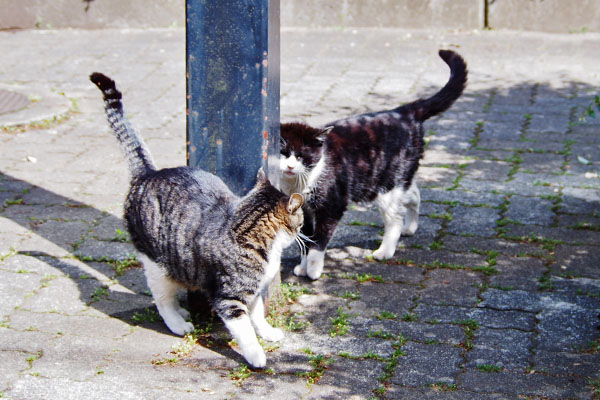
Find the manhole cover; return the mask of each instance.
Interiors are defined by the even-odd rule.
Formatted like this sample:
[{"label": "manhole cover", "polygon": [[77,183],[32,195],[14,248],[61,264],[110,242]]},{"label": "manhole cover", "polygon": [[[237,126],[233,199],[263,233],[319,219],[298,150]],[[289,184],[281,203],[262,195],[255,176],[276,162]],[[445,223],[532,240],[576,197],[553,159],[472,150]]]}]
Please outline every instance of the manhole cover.
[{"label": "manhole cover", "polygon": [[0,114],[3,114],[18,110],[29,105],[30,101],[25,95],[16,92],[0,89]]}]

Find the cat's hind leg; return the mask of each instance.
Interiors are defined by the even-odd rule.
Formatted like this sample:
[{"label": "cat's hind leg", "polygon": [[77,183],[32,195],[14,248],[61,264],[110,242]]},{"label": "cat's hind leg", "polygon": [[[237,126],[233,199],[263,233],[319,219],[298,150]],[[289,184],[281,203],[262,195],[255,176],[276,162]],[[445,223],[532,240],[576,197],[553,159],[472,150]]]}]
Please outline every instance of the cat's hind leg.
[{"label": "cat's hind leg", "polygon": [[410,187],[404,194],[401,200],[406,209],[406,213],[403,227],[401,232],[403,236],[413,236],[418,228],[420,203],[421,201],[420,192],[415,182],[413,181]]},{"label": "cat's hind leg", "polygon": [[266,320],[264,316],[264,305],[263,300],[261,295],[258,295],[257,298],[251,306],[250,311],[250,316],[251,322],[255,329],[257,334],[266,340],[271,341],[280,341],[284,336],[283,330],[276,328],[272,327]]},{"label": "cat's hind leg", "polygon": [[238,344],[246,361],[254,368],[263,368],[266,364],[266,356],[264,351],[259,343],[246,306],[237,300],[223,299],[215,302],[215,310],[222,320],[232,336]]},{"label": "cat's hind leg", "polygon": [[148,286],[152,293],[157,308],[167,327],[174,333],[182,336],[194,330],[193,324],[186,321],[190,313],[180,307],[177,298],[177,292],[180,287],[176,282],[168,278],[163,268],[143,254],[139,253],[137,258],[143,263]]},{"label": "cat's hind leg", "polygon": [[381,194],[376,198],[376,202],[384,223],[384,234],[383,239],[379,248],[373,252],[373,257],[378,260],[388,259],[393,257],[401,235],[404,224],[404,220],[407,208],[403,205],[402,201],[405,191],[401,188],[397,187],[386,193]]}]

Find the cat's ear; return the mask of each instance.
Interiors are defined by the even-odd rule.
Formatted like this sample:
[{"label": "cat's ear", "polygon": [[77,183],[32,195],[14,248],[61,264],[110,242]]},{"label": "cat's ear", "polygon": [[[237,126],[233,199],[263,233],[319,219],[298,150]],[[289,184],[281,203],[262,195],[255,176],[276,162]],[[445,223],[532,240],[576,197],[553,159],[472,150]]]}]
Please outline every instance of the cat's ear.
[{"label": "cat's ear", "polygon": [[319,129],[319,131],[316,137],[316,139],[320,141],[320,142],[324,142],[326,138],[326,137],[331,131],[334,127],[335,126],[329,126],[322,129]]},{"label": "cat's ear", "polygon": [[264,185],[270,185],[270,183],[265,172],[264,171],[262,167],[260,168],[259,169],[257,175],[257,185],[263,186]]},{"label": "cat's ear", "polygon": [[287,208],[287,210],[290,214],[296,212],[303,205],[304,201],[304,199],[302,195],[298,193],[293,193],[290,197],[288,201]]}]

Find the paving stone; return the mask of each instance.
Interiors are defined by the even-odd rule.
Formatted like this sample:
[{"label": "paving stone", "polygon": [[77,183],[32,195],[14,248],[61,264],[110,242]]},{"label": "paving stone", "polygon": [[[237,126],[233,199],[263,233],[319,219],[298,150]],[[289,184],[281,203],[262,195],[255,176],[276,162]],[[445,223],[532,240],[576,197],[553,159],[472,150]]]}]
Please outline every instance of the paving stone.
[{"label": "paving stone", "polygon": [[586,377],[597,378],[600,374],[598,367],[600,360],[600,353],[575,353],[548,351],[537,351],[532,358],[532,363],[535,370],[553,375],[576,375],[582,377]]},{"label": "paving stone", "polygon": [[584,277],[600,279],[600,270],[597,265],[600,265],[600,255],[596,246],[579,246],[557,245],[555,252],[555,262],[551,266],[552,273],[580,277]]},{"label": "paving stone", "polygon": [[411,341],[425,343],[443,343],[457,346],[464,341],[465,336],[463,331],[459,326],[455,325],[440,324],[433,321],[429,321],[407,322],[402,320],[403,315],[398,313],[396,319],[373,319],[371,315],[367,315],[352,320],[352,328],[356,335],[374,336],[378,333],[388,333],[395,336],[387,340],[394,340],[399,334],[405,339]]},{"label": "paving stone", "polygon": [[517,311],[500,311],[483,308],[474,309],[449,306],[443,306],[419,304],[413,311],[418,316],[420,320],[435,320],[441,323],[458,323],[458,322],[471,319],[476,321],[482,326],[500,329],[518,329],[526,331],[532,330],[535,326],[535,315],[528,313]]},{"label": "paving stone", "polygon": [[0,305],[0,315],[3,319],[10,315],[14,310],[16,308],[20,307],[26,302],[27,296],[33,295],[37,289],[41,287],[40,276],[36,274],[24,273],[16,273],[0,270],[0,290],[3,294],[3,300]]},{"label": "paving stone", "polygon": [[600,196],[596,190],[569,188],[564,188],[562,192],[562,201],[559,206],[560,211],[563,212],[578,214],[591,214],[600,215]]},{"label": "paving stone", "polygon": [[585,398],[589,393],[585,383],[584,379],[575,379],[568,377],[561,377],[538,374],[528,374],[504,372],[496,373],[490,373],[475,371],[467,371],[461,378],[461,388],[472,391],[479,392],[492,392],[496,390],[495,388],[502,388],[502,392],[513,397],[519,395],[539,396],[551,398]]},{"label": "paving stone", "polygon": [[565,160],[564,156],[562,155],[543,153],[524,153],[519,155],[523,161],[520,167],[521,171],[525,170],[537,173],[562,173],[561,168]]},{"label": "paving stone", "polygon": [[419,290],[419,302],[427,304],[451,305],[464,306],[472,306],[477,303],[479,291],[478,287],[484,282],[479,274],[469,271],[456,271],[440,269],[427,272],[427,278],[423,283],[425,289]]},{"label": "paving stone", "polygon": [[[312,389],[306,398],[311,399],[341,398],[350,399],[358,399],[371,397],[374,389],[378,386],[377,379],[383,375],[383,363],[373,360],[357,360],[342,358],[336,358],[334,362],[328,366],[323,376]],[[279,388],[279,382],[273,383]]]},{"label": "paving stone", "polygon": [[533,114],[533,115],[527,129],[533,132],[551,132],[566,133],[569,128],[569,119],[568,115],[559,116],[553,115],[552,116],[545,114]]},{"label": "paving stone", "polygon": [[449,188],[453,186],[455,179],[460,175],[455,169],[442,167],[421,166],[418,171],[417,177],[420,187],[425,188]]},{"label": "paving stone", "polygon": [[501,256],[496,258],[496,265],[493,267],[500,272],[488,278],[491,286],[509,290],[516,289],[531,291],[537,290],[541,284],[540,280],[547,271],[547,267],[542,259],[527,257],[512,258]]},{"label": "paving stone", "polygon": [[516,195],[510,197],[510,203],[504,217],[522,224],[551,225],[554,221],[553,203],[549,200],[537,198],[529,198]]},{"label": "paving stone", "polygon": [[508,237],[515,238],[529,238],[533,235],[543,242],[548,239],[551,242],[561,241],[568,244],[581,245],[589,244],[592,245],[600,242],[600,233],[580,230],[530,225],[512,225],[510,224],[506,226],[506,233]]},{"label": "paving stone", "polygon": [[533,245],[527,244],[501,239],[495,239],[477,238],[453,235],[449,234],[444,236],[443,239],[444,248],[456,252],[484,251],[488,252],[492,252],[496,251],[500,254],[515,257],[520,255],[536,253],[539,252],[539,248]]},{"label": "paving stone", "polygon": [[394,385],[391,385],[385,394],[386,399],[395,400],[410,400],[433,399],[460,400],[493,400],[508,399],[511,397],[501,394],[495,394],[479,393],[461,390],[459,391],[451,390],[445,391],[436,387],[430,388],[412,388]]},{"label": "paving stone", "polygon": [[441,344],[433,344],[431,345],[409,342],[401,347],[405,355],[401,356],[398,360],[394,376],[389,381],[394,384],[410,386],[424,386],[439,383],[450,385],[456,383],[456,378],[460,370],[459,365],[462,361],[461,350],[453,346],[449,346]]},{"label": "paving stone", "polygon": [[504,161],[500,161],[478,160],[468,165],[464,170],[464,177],[476,180],[496,180],[500,181],[508,179],[508,174],[512,167],[511,165]]},{"label": "paving stone", "polygon": [[448,224],[447,232],[458,234],[471,234],[479,236],[488,237],[495,235],[496,222],[499,218],[499,211],[494,209],[479,207],[475,208],[471,207],[455,206],[452,211],[452,219]]},{"label": "paving stone", "polygon": [[0,392],[5,393],[9,388],[11,383],[18,379],[22,371],[25,371],[30,368],[29,362],[26,360],[30,357],[37,357],[37,354],[27,353],[19,351],[12,351],[0,350],[0,355],[3,361],[0,367]]},{"label": "paving stone", "polygon": [[598,299],[583,297],[569,301],[569,298],[555,298],[550,295],[542,297],[543,309],[537,316],[539,321],[537,329],[539,333],[537,337],[537,348],[549,351],[570,351],[589,348],[589,344],[598,338],[600,303]]},{"label": "paving stone", "polygon": [[[456,202],[460,204],[475,205],[481,205],[498,206],[503,203],[503,196],[491,193],[481,193],[481,191],[473,191],[455,190],[449,191],[437,189],[424,189],[421,193],[422,199],[432,201]],[[481,189],[481,181],[477,186]],[[463,178],[461,182],[465,181],[467,179]]]},{"label": "paving stone", "polygon": [[406,314],[414,304],[413,301],[418,297],[418,288],[410,286],[400,285],[391,285],[375,283],[367,283],[359,285],[359,290],[361,298],[357,304],[363,303],[370,313],[376,313],[382,311],[387,311],[396,313],[400,315]]},{"label": "paving stone", "polygon": [[[530,365],[531,350],[534,346],[535,333],[509,329],[491,329],[483,327],[477,330],[473,342],[473,348],[467,352],[466,356],[467,360],[464,367],[476,368],[479,366],[493,366],[498,367],[504,370],[509,370],[517,372],[524,372]],[[510,346],[505,345],[510,342]]]},{"label": "paving stone", "polygon": [[543,310],[542,297],[539,293],[525,291],[523,290],[508,290],[489,289],[480,294],[483,301],[479,303],[479,307],[485,307],[500,310],[515,310],[531,312],[539,312]]}]

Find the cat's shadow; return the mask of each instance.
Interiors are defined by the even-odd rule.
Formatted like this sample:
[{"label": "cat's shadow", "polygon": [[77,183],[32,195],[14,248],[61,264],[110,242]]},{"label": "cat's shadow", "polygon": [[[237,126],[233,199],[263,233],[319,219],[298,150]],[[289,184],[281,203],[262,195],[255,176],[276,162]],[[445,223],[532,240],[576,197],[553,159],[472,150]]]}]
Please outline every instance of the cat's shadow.
[{"label": "cat's shadow", "polygon": [[[31,271],[56,277],[67,278],[77,286],[82,311],[88,307],[132,325],[145,325],[165,333],[169,332],[156,313],[141,266],[135,259],[134,247],[129,241],[122,219],[94,207],[0,172],[0,181],[2,188],[0,195],[0,215],[24,228],[13,236],[31,236],[26,240],[12,241],[1,251],[5,253],[3,263],[9,267],[13,256],[20,258],[12,263],[22,265],[22,270],[28,270],[27,264],[32,265]],[[63,296],[72,296],[69,286],[65,284]],[[57,274],[48,273],[54,270]]]}]

